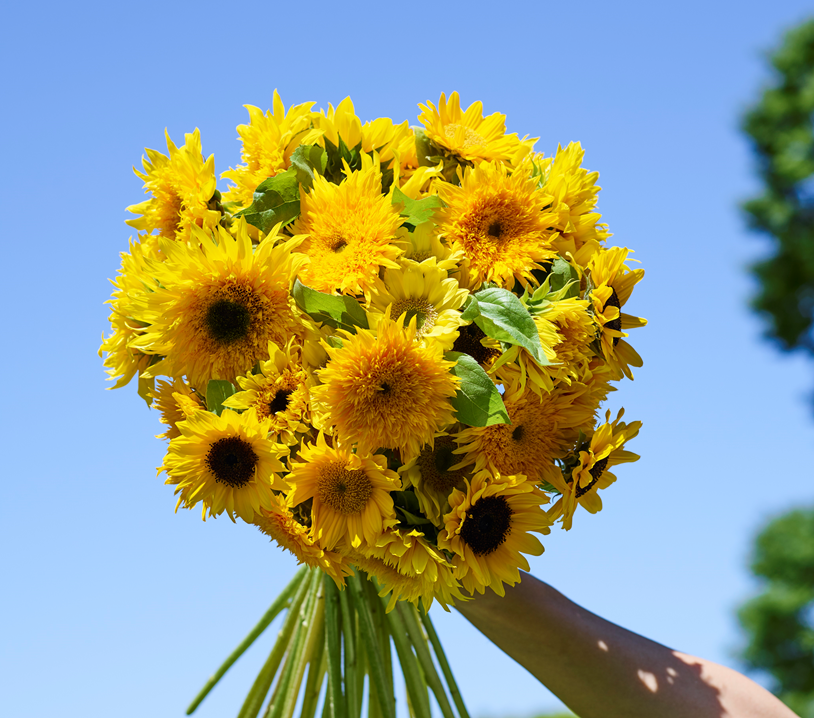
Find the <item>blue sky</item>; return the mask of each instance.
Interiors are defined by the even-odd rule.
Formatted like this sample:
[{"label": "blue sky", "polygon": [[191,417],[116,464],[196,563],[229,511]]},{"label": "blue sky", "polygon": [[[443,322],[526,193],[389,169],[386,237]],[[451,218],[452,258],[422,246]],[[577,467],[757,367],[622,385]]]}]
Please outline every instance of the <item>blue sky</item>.
[{"label": "blue sky", "polygon": [[[550,154],[560,142],[582,141],[586,166],[601,174],[600,209],[619,243],[633,248],[647,273],[627,307],[651,321],[631,338],[646,364],[607,404],[645,423],[633,446],[642,461],[620,468],[599,516],[578,515],[571,533],[554,532],[531,570],[590,610],[673,647],[736,667],[732,652],[740,640],[732,609],[755,588],[746,571],[750,535],[770,516],[812,498],[810,463],[814,418],[805,397],[814,384],[812,366],[799,357],[781,356],[761,338],[762,325],[746,308],[754,286],[745,270],[768,246],[746,232],[736,204],[757,189],[748,146],[738,131],[738,116],[768,78],[762,55],[811,10],[807,2],[526,3],[507,1],[498,4],[260,3],[17,4],[4,14],[2,143],[5,351],[2,355],[4,491],[0,529],[4,574],[0,688],[4,716],[179,716],[205,679],[249,629],[294,571],[294,562],[250,528],[224,519],[202,523],[198,512],[173,513],[172,491],[154,476],[164,452],[157,419],[136,396],[134,387],[107,393],[97,350],[108,312],[104,304],[129,235],[124,207],[142,200],[141,182],[130,172],[146,146],[162,150],[164,127],[177,142],[197,126],[219,172],[240,161],[235,126],[247,120],[244,103],[269,107],[275,86],[286,104],[313,100],[321,108],[351,95],[362,118],[386,116],[415,123],[418,103],[458,89],[465,104],[482,99],[486,112],[505,112],[510,130],[541,137],[537,148]],[[455,615],[433,614],[474,716],[524,716],[558,706],[556,699]],[[204,717],[234,714],[268,648],[270,634],[238,664],[196,714]]]}]

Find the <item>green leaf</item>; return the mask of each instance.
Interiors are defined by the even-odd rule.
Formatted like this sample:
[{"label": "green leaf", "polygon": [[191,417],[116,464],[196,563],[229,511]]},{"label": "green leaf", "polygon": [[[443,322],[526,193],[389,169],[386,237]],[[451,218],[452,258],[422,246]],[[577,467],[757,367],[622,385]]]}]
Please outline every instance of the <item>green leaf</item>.
[{"label": "green leaf", "polygon": [[365,329],[369,328],[366,315],[360,304],[352,297],[341,295],[331,295],[317,291],[303,284],[297,278],[292,289],[292,296],[299,307],[306,313],[314,319],[337,329],[344,329],[352,333],[356,333],[356,328],[360,327]]},{"label": "green leaf", "polygon": [[294,167],[267,179],[258,186],[254,193],[254,201],[249,207],[235,215],[244,217],[246,221],[264,232],[268,232],[275,224],[282,222],[284,226],[294,220],[299,214],[300,210],[298,170]]},{"label": "green leaf", "polygon": [[394,502],[394,506],[403,508],[412,513],[421,513],[420,505],[417,496],[413,490],[406,490],[404,491],[394,491],[389,493]]},{"label": "green leaf", "polygon": [[548,278],[551,292],[557,292],[567,288],[563,295],[558,298],[562,299],[576,297],[579,292],[579,276],[576,270],[572,265],[562,258],[557,257],[552,264],[551,271]]},{"label": "green leaf", "polygon": [[315,174],[324,174],[327,163],[327,154],[324,148],[318,145],[300,145],[294,152],[291,157],[291,165],[295,171],[299,184],[310,189],[313,187],[313,182]]},{"label": "green leaf", "polygon": [[223,380],[210,380],[207,385],[206,394],[206,401],[208,410],[215,412],[219,417],[223,410],[223,402],[235,393],[236,389],[231,382]]},{"label": "green leaf", "polygon": [[402,522],[411,526],[419,526],[432,523],[430,520],[424,517],[413,513],[403,508],[396,506],[395,510],[402,520]]},{"label": "green leaf", "polygon": [[414,128],[414,132],[416,148],[417,158],[420,166],[435,166],[438,162],[434,162],[430,159],[435,153],[435,151],[426,135],[425,131],[421,128]]},{"label": "green leaf", "polygon": [[333,144],[330,140],[324,138],[326,153],[326,163],[324,173],[327,179],[338,184],[344,178],[343,169],[344,168],[343,161],[347,163],[351,170],[360,170],[362,165],[361,156],[361,141],[354,148],[348,148],[341,136],[338,139],[338,146]]},{"label": "green leaf", "polygon": [[486,426],[511,423],[500,393],[495,385],[475,359],[468,355],[457,352],[449,352],[444,356],[447,360],[457,362],[452,370],[453,374],[461,379],[461,386],[456,395],[451,401],[458,421],[470,426]]},{"label": "green leaf", "polygon": [[[519,298],[508,290],[501,288],[489,288],[476,293],[474,297],[477,302],[478,316],[474,316],[475,323],[490,337],[506,344],[519,346],[527,350],[539,366],[546,366],[551,363],[545,356],[536,326],[531,316]],[[463,313],[471,315],[474,311],[471,306]]]},{"label": "green leaf", "polygon": [[413,200],[405,194],[399,189],[395,188],[393,193],[392,202],[393,206],[402,206],[400,213],[401,216],[406,218],[405,223],[416,226],[431,219],[433,217],[436,210],[444,206],[442,200],[437,196],[432,196],[419,200]]},{"label": "green leaf", "polygon": [[461,318],[467,322],[471,322],[480,315],[480,310],[478,302],[474,295],[470,294],[465,303]]}]

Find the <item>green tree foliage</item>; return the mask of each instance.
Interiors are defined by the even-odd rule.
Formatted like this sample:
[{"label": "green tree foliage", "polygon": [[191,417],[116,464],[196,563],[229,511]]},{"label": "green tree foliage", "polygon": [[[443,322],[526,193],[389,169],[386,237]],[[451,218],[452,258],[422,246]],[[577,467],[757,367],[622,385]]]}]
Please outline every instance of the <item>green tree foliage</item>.
[{"label": "green tree foliage", "polygon": [[753,270],[760,283],[760,289],[752,304],[769,321],[768,334],[785,349],[801,348],[814,354],[814,333],[811,328],[814,317],[814,124],[811,119],[814,108],[814,19],[790,31],[770,60],[776,75],[774,84],[764,91],[758,103],[745,114],[743,128],[752,141],[758,162],[758,172],[764,184],[764,192],[744,204],[750,227],[773,238],[775,254],[754,266]]},{"label": "green tree foliage", "polygon": [[763,592],[744,604],[739,611],[739,620],[750,638],[741,655],[749,667],[770,673],[773,692],[803,718],[814,718],[814,508],[790,512],[770,522],[757,537],[751,567],[754,574],[763,580]]},{"label": "green tree foliage", "polygon": [[[770,60],[775,73],[774,81],[744,117],[743,129],[752,141],[764,192],[743,205],[751,228],[771,238],[774,246],[773,255],[752,267],[760,286],[752,305],[768,321],[767,334],[785,350],[800,349],[814,353],[814,148],[814,19],[790,31]],[[741,657],[749,667],[771,675],[774,693],[804,718],[814,718],[814,509],[793,511],[772,521],[757,537],[751,571],[762,580],[764,591],[741,607],[738,617],[749,638]]]}]

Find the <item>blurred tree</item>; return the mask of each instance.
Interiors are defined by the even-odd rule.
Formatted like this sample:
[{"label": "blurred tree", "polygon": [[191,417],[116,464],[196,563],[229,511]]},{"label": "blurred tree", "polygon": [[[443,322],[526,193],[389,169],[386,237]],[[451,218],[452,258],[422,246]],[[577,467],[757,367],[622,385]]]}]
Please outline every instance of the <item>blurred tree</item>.
[{"label": "blurred tree", "polygon": [[749,635],[749,643],[740,655],[749,667],[767,672],[772,676],[772,691],[793,710],[805,718],[814,718],[814,509],[793,511],[771,521],[757,537],[751,568],[754,574],[763,580],[764,591],[743,605],[738,612],[740,622]]},{"label": "blurred tree", "polygon": [[[775,72],[774,82],[744,117],[743,128],[752,141],[764,192],[743,205],[751,228],[772,238],[774,254],[752,267],[760,285],[752,306],[768,320],[767,335],[785,350],[799,349],[814,355],[814,19],[790,31],[770,60]],[[793,511],[770,522],[757,537],[751,569],[763,582],[763,592],[740,607],[739,619],[749,638],[741,657],[750,668],[770,674],[773,692],[804,718],[814,718],[814,509]]]},{"label": "blurred tree", "polygon": [[759,102],[746,113],[742,127],[752,141],[758,162],[758,172],[764,184],[764,192],[744,204],[750,227],[772,238],[775,250],[773,256],[755,265],[753,271],[760,283],[760,289],[752,304],[769,322],[767,334],[785,349],[801,348],[814,354],[814,334],[811,329],[814,318],[814,126],[811,119],[814,108],[814,19],[789,32],[781,46],[770,59],[776,74],[775,83],[764,91]]}]

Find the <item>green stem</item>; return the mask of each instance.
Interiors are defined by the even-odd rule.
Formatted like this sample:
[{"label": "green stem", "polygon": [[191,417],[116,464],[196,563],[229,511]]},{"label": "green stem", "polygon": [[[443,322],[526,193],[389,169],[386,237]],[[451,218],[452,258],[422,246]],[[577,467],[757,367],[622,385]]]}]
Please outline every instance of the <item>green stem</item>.
[{"label": "green stem", "polygon": [[361,571],[362,582],[368,597],[370,610],[374,620],[374,625],[377,631],[380,651],[383,659],[386,685],[388,690],[387,700],[394,705],[395,695],[393,678],[392,659],[389,625],[383,608],[378,595],[379,588],[375,578],[369,576]]},{"label": "green stem", "polygon": [[265,630],[279,613],[284,609],[304,578],[307,572],[307,568],[303,567],[275,600],[271,606],[258,623],[209,679],[187,709],[186,714],[191,715],[228,670]]},{"label": "green stem", "polygon": [[273,691],[265,712],[264,711],[263,718],[270,718],[272,713],[279,714],[284,701],[284,696],[290,681],[298,649],[301,641],[302,627],[301,622],[295,630],[282,668],[279,673],[279,677]]},{"label": "green stem", "polygon": [[470,718],[461,693],[455,680],[453,674],[442,645],[433,625],[428,612],[424,613],[418,611],[425,629],[431,643],[454,702],[456,706],[460,718]]},{"label": "green stem", "polygon": [[238,714],[238,718],[256,718],[267,694],[288,646],[291,635],[298,622],[300,608],[307,592],[310,581],[302,581],[293,600],[276,642],[268,658],[254,682]]},{"label": "green stem", "polygon": [[360,574],[356,571],[348,580],[348,585],[351,589],[359,619],[361,636],[367,650],[368,662],[370,669],[371,682],[376,684],[376,693],[383,718],[395,718],[395,704],[385,679],[385,666],[377,639],[377,635],[370,606],[365,594]]},{"label": "green stem", "polygon": [[326,573],[323,578],[325,590],[325,608],[326,648],[328,655],[327,667],[328,671],[328,693],[326,697],[326,702],[331,704],[331,718],[346,718],[345,704],[342,691],[341,658],[341,624],[339,590],[331,578]]},{"label": "green stem", "polygon": [[344,642],[344,678],[347,718],[357,718],[359,713],[356,675],[358,670],[357,647],[355,643],[355,633],[354,629],[355,619],[353,604],[348,597],[348,592],[343,590],[339,592],[342,620],[342,630]]},{"label": "green stem", "polygon": [[[361,718],[361,714],[365,685],[365,680],[369,671],[366,653],[362,648],[362,642],[360,630],[360,622],[356,611],[354,614],[354,641],[357,652],[357,660],[358,668],[356,676],[356,695],[358,698],[357,713],[349,718]],[[368,701],[369,706],[375,704],[377,712],[378,710],[378,699],[374,697],[373,693],[375,689],[371,682],[370,687]]]},{"label": "green stem", "polygon": [[314,647],[314,642],[321,629],[320,621],[324,615],[319,610],[324,606],[321,597],[323,583],[320,572],[315,570],[308,598],[302,608],[299,626],[289,654],[290,665],[280,678],[281,691],[276,704],[270,703],[267,712],[269,718],[291,718],[295,708],[306,667]]},{"label": "green stem", "polygon": [[324,590],[321,599],[321,622],[319,633],[316,637],[309,661],[308,675],[304,692],[300,718],[313,718],[315,713],[326,670],[325,637],[325,599]]},{"label": "green stem", "polygon": [[435,696],[444,718],[456,718],[448,699],[442,682],[433,663],[427,640],[416,615],[416,608],[405,600],[396,605],[413,646],[427,684],[433,692]]},{"label": "green stem", "polygon": [[[418,661],[410,645],[405,627],[397,609],[385,614],[390,624],[390,629],[399,659],[410,699],[417,718],[432,718],[426,684],[422,677]],[[382,598],[382,605],[386,606],[387,598]]]}]

